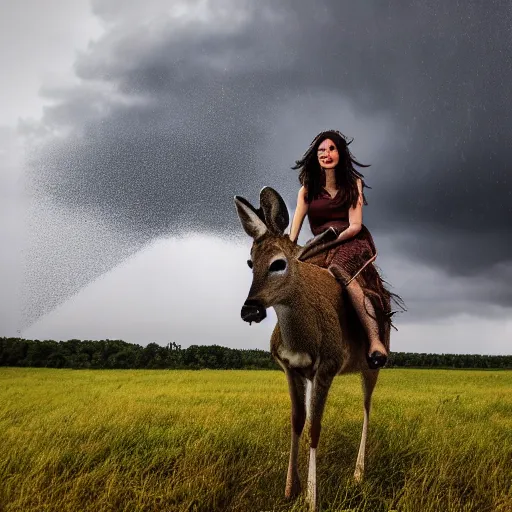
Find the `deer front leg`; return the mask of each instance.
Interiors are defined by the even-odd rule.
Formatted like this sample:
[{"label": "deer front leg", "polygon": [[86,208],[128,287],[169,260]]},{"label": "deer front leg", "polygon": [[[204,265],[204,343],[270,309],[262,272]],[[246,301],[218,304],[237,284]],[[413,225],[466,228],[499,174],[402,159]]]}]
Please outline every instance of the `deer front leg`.
[{"label": "deer front leg", "polygon": [[299,441],[304,427],[306,415],[305,404],[305,379],[291,370],[287,369],[286,373],[291,401],[291,446],[285,493],[285,498],[292,498],[296,497],[300,494],[301,488],[300,480],[298,470],[298,459]]},{"label": "deer front leg", "polygon": [[313,380],[311,392],[310,415],[311,420],[310,427],[310,435],[311,439],[307,491],[306,499],[310,511],[317,511],[317,493],[316,470],[316,452],[320,436],[321,425],[321,421],[328,393],[330,387],[335,373],[319,368],[319,369]]},{"label": "deer front leg", "polygon": [[362,375],[362,379],[364,399],[364,416],[362,434],[356,465],[354,476],[354,478],[358,483],[362,481],[364,473],[365,459],[365,451],[368,428],[372,394],[376,384],[378,376],[378,371],[364,371]]}]

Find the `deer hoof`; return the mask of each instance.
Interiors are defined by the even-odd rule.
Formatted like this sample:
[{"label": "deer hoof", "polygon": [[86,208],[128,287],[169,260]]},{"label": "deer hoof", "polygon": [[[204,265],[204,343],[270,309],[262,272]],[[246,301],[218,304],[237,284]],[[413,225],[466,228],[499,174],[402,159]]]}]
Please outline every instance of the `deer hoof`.
[{"label": "deer hoof", "polygon": [[291,484],[287,484],[285,491],[285,498],[289,500],[291,500],[295,499],[300,495],[301,491],[301,485],[299,480],[298,479]]}]

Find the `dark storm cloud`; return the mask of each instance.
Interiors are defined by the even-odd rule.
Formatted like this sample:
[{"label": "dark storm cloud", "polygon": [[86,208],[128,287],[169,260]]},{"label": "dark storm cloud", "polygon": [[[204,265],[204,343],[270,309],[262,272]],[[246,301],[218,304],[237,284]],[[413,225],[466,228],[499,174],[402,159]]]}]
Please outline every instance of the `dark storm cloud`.
[{"label": "dark storm cloud", "polygon": [[[103,97],[100,110],[108,108],[108,115],[94,112],[94,96],[74,97],[48,112],[46,118],[52,125],[79,126],[79,130],[68,137],[49,143],[34,166],[39,174],[37,181],[60,201],[69,204],[83,203],[93,206],[119,227],[127,227],[135,233],[155,233],[194,229],[222,232],[238,223],[231,200],[235,193],[255,193],[267,171],[258,166],[258,143],[264,129],[263,120],[269,115],[274,92],[261,89],[259,74],[250,68],[258,65],[255,47],[268,57],[259,64],[272,66],[272,45],[257,42],[259,38],[267,39],[264,28],[255,23],[249,30],[229,36],[193,35],[177,41],[171,30],[147,48],[139,51],[139,60],[130,63],[103,61],[104,54],[120,56],[132,42],[128,35],[117,42],[115,48],[105,48],[108,38],[77,63],[77,74],[86,81],[107,76],[115,86],[117,93],[140,101],[118,104]],[[48,91],[57,98],[59,91]],[[278,71],[278,63],[274,62],[274,72]]]},{"label": "dark storm cloud", "polygon": [[411,261],[390,250],[389,245],[396,245],[398,239],[386,240],[379,236],[376,241],[381,250],[378,265],[382,270],[383,276],[391,285],[392,291],[399,292],[407,301],[407,313],[396,315],[397,323],[426,323],[433,320],[448,319],[460,314],[483,319],[506,317],[512,303],[512,264],[498,264],[475,275],[456,274],[429,265]]},{"label": "dark storm cloud", "polygon": [[[85,84],[100,81],[111,86],[111,92],[51,91],[60,104],[49,109],[43,121],[47,126],[70,128],[70,135],[51,141],[33,162],[37,185],[67,206],[84,205],[96,211],[117,229],[128,230],[140,238],[190,229],[227,233],[240,229],[231,203],[234,193],[255,199],[260,186],[284,182],[275,169],[263,168],[261,145],[275,106],[318,89],[345,97],[361,115],[385,114],[395,126],[391,145],[373,162],[370,223],[374,230],[396,231],[402,252],[453,273],[476,274],[492,265],[512,260],[512,246],[505,233],[512,227],[512,214],[509,169],[512,127],[510,108],[511,60],[506,58],[512,43],[512,14],[506,2],[427,3],[421,2],[355,2],[326,0],[319,2],[246,3],[240,27],[193,24],[178,27],[171,22],[152,33],[150,25],[122,20],[123,5],[116,2],[96,3],[96,12],[112,24],[118,12],[120,21],[76,61],[76,72]],[[289,204],[294,204],[297,182],[292,171],[282,191]],[[296,132],[306,146],[314,135],[303,126]],[[337,127],[351,134],[342,119]],[[300,155],[289,155],[290,165]]]}]

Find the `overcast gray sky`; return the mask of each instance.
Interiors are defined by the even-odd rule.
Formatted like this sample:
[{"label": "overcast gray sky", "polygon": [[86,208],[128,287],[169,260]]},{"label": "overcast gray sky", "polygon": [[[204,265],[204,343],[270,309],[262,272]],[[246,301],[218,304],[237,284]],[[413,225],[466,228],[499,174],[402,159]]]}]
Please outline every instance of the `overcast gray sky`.
[{"label": "overcast gray sky", "polygon": [[[238,316],[251,279],[245,261],[250,245],[237,220],[232,200],[235,193],[256,201],[261,186],[274,185],[293,209],[299,184],[291,167],[319,130],[335,128],[354,138],[353,151],[359,160],[372,165],[364,172],[370,187],[364,220],[376,239],[382,273],[407,302],[409,311],[398,318],[392,346],[396,350],[452,352],[511,353],[512,266],[511,116],[510,109],[512,14],[505,2],[422,2],[270,1],[94,1],[37,3],[26,0],[13,7],[2,1],[1,56],[8,80],[1,100],[0,127],[2,280],[0,323],[6,336],[18,331],[29,337],[64,339],[117,337],[141,343],[175,341],[185,346],[195,343],[267,348],[274,315],[258,326],[247,327]],[[216,314],[206,309],[216,299]]]}]

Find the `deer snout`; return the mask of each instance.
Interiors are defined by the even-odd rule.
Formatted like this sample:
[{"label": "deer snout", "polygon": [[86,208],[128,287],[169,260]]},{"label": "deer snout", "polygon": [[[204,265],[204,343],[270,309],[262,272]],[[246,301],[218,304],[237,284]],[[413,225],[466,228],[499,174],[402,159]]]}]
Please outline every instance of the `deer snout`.
[{"label": "deer snout", "polygon": [[243,320],[250,323],[254,322],[258,323],[262,321],[266,316],[266,309],[260,301],[252,299],[247,299],[242,307],[241,312],[241,316]]}]

